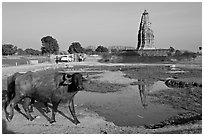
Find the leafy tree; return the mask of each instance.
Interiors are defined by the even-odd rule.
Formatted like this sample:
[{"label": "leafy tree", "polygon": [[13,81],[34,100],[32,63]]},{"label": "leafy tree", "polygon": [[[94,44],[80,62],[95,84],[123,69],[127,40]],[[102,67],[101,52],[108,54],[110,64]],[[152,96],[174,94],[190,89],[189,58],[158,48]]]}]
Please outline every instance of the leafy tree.
[{"label": "leafy tree", "polygon": [[68,52],[66,51],[59,51],[59,54],[62,55],[68,55]]},{"label": "leafy tree", "polygon": [[115,53],[119,51],[116,49],[111,49],[111,53]]},{"label": "leafy tree", "polygon": [[187,58],[195,58],[196,57],[196,53],[187,51],[186,51],[181,55]]},{"label": "leafy tree", "polygon": [[179,50],[176,50],[174,55],[177,56],[179,56],[183,53]]},{"label": "leafy tree", "polygon": [[17,51],[17,46],[15,46],[11,44],[3,44],[2,47],[2,54],[5,55],[12,55],[16,53]]},{"label": "leafy tree", "polygon": [[200,52],[202,49],[202,47],[199,47]]},{"label": "leafy tree", "polygon": [[85,50],[81,45],[79,42],[73,42],[69,47],[68,51],[70,54],[77,53],[84,53],[85,51]]},{"label": "leafy tree", "polygon": [[40,55],[42,53],[40,51],[30,48],[29,48],[24,51],[26,54],[33,55]]},{"label": "leafy tree", "polygon": [[90,55],[94,54],[94,53],[93,49],[92,49],[88,48],[90,49],[85,49],[85,53]]},{"label": "leafy tree", "polygon": [[173,47],[170,47],[169,50],[172,54],[175,50]]},{"label": "leafy tree", "polygon": [[171,46],[168,50],[167,55],[169,56],[173,56],[175,52],[175,49],[172,47]]},{"label": "leafy tree", "polygon": [[26,55],[26,51],[25,53],[24,50],[20,48],[18,48],[17,51],[18,55]]},{"label": "leafy tree", "polygon": [[42,44],[41,50],[43,55],[44,54],[58,54],[59,50],[59,46],[56,39],[55,39],[50,36],[45,36],[47,37],[43,37],[41,40]]},{"label": "leafy tree", "polygon": [[98,46],[96,50],[95,51],[100,53],[104,52],[108,52],[108,49],[107,48],[102,46]]}]

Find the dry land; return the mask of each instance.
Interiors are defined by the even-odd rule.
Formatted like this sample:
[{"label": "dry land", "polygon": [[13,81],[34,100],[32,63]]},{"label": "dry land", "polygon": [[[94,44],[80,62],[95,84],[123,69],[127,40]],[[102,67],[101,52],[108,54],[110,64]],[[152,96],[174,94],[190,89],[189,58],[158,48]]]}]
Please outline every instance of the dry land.
[{"label": "dry land", "polygon": [[[191,88],[183,88],[163,89],[151,92],[151,88],[147,96],[150,103],[156,103],[170,106],[177,110],[182,110],[183,112],[168,118],[158,123],[135,126],[124,126],[116,125],[112,122],[104,117],[103,113],[97,112],[99,107],[76,105],[76,110],[77,116],[81,123],[76,126],[72,121],[72,117],[66,106],[60,104],[59,111],[56,116],[56,124],[50,125],[46,118],[50,117],[50,113],[46,114],[40,110],[41,106],[36,102],[33,114],[39,116],[33,121],[29,121],[23,116],[15,111],[14,119],[10,122],[6,121],[4,112],[2,110],[2,129],[3,133],[33,134],[77,134],[75,133],[84,134],[132,134],[141,133],[139,134],[148,133],[165,133],[169,134],[176,133],[202,133],[202,87],[193,87]],[[55,64],[45,63],[34,65],[27,65],[8,67],[2,67],[2,92],[6,91],[6,78],[10,75],[16,72],[36,71],[37,72],[52,72],[58,70],[62,70],[66,69],[66,71],[71,72],[79,71],[86,75],[88,71],[91,83],[84,83],[85,89],[84,94],[93,93],[101,93],[105,94],[112,93],[119,93],[126,91],[131,91],[131,87],[139,85],[150,85],[155,82],[169,78],[175,78],[182,81],[202,83],[202,68],[201,64],[175,64],[179,71],[186,71],[184,72],[171,72],[171,64],[123,64],[101,63],[91,60],[93,61],[81,62],[75,63],[75,62],[64,64]]]}]

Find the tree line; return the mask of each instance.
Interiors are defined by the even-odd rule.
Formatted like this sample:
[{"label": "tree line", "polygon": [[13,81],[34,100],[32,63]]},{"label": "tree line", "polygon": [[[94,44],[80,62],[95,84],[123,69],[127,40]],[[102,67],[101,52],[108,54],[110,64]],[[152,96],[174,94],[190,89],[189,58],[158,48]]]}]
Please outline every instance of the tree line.
[{"label": "tree line", "polygon": [[[56,55],[60,53],[59,50],[59,45],[57,41],[57,40],[50,36],[46,36],[42,38],[41,39],[41,44],[42,42],[41,49],[42,50],[37,50],[30,48],[28,48],[24,50],[14,45],[10,44],[3,44],[2,47],[2,55],[15,55],[13,54],[20,55],[47,55],[54,54]],[[101,45],[99,46],[94,50],[89,48],[90,49],[87,49],[83,48],[79,42],[73,42],[68,48],[67,52],[71,54],[76,53],[96,54],[106,52],[108,52],[108,49],[105,47]]]}]

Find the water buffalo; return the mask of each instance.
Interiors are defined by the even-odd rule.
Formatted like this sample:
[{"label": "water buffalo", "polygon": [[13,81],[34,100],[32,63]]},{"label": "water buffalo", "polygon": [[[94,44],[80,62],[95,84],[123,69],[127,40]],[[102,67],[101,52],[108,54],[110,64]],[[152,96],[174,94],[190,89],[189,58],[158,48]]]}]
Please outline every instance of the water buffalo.
[{"label": "water buffalo", "polygon": [[[71,74],[61,73],[56,72],[53,74],[49,74],[51,73],[46,74],[35,72],[28,72],[15,78],[15,83],[14,87],[15,93],[13,94],[8,93],[8,100],[6,106],[4,107],[6,115],[6,117],[8,121],[12,120],[14,113],[14,109],[17,104],[18,103],[22,100],[24,99],[24,106],[27,116],[30,120],[31,120],[35,119],[31,116],[28,108],[30,104],[30,101],[26,100],[27,98],[36,100],[40,102],[47,103],[51,103],[52,105],[52,114],[51,119],[48,121],[51,123],[57,122],[55,120],[55,112],[57,112],[57,110],[59,103],[68,103],[68,106],[71,113],[74,119],[74,123],[76,124],[80,123],[75,114],[74,104],[74,100],[73,100],[75,95],[78,91],[83,89],[83,83],[86,79],[83,78],[82,74],[78,73]],[[11,111],[7,112],[7,105],[9,106],[10,110]]]},{"label": "water buffalo", "polygon": [[[14,98],[15,94],[15,82],[16,78],[23,75],[25,73],[21,73],[17,72],[7,78],[7,90],[8,91],[4,90],[4,99],[3,104],[4,110],[5,112],[6,108],[11,100],[12,99]],[[25,107],[25,103],[28,102],[30,103],[29,111],[33,111],[33,105],[35,101],[32,97],[32,99],[28,98],[25,98],[21,103],[24,109],[25,110],[26,110]],[[16,110],[20,113],[24,115],[21,111],[17,104],[16,104],[14,108]],[[47,103],[44,103],[44,104],[46,108],[47,109],[45,109],[47,113],[49,111]]]},{"label": "water buffalo", "polygon": [[[16,78],[24,74],[22,73],[16,72],[16,73],[12,75],[7,78],[7,90],[5,94],[6,95],[5,98],[5,102],[3,106],[4,106],[4,108],[5,110],[8,104],[9,101],[10,103],[10,100],[14,98],[15,94],[15,82]],[[20,107],[19,109],[18,105],[16,105],[15,108],[17,111],[20,111]]]}]

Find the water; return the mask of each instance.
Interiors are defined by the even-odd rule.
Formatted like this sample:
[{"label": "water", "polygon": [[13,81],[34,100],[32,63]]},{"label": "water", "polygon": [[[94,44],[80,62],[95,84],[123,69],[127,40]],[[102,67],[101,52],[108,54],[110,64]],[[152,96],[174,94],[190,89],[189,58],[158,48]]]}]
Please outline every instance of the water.
[{"label": "water", "polygon": [[[94,111],[104,118],[108,121],[113,122],[115,125],[120,126],[137,126],[141,125],[158,123],[164,120],[181,112],[172,108],[171,106],[153,103],[150,103],[149,98],[146,94],[152,92],[147,89],[143,91],[145,92],[144,93],[140,95],[140,93],[138,85],[130,85],[130,86],[123,88],[122,91],[111,93],[103,93],[87,92],[83,92],[83,91],[78,93],[75,98],[75,103],[82,106],[87,108],[90,110]],[[151,86],[150,90],[156,91],[165,87],[163,82],[157,82]],[[142,100],[140,96],[142,96]],[[147,106],[144,105],[147,104]]]}]

